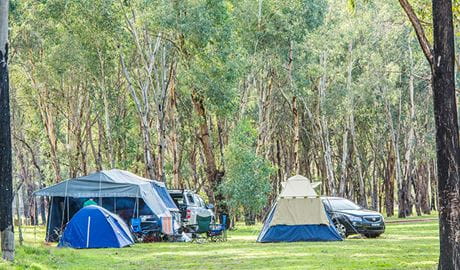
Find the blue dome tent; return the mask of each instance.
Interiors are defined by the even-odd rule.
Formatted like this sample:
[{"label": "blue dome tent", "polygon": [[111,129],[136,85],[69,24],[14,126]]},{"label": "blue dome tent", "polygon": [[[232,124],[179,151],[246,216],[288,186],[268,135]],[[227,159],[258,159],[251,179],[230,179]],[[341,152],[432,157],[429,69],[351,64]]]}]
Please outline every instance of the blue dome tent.
[{"label": "blue dome tent", "polygon": [[67,225],[58,245],[60,247],[85,248],[120,248],[134,244],[134,241],[131,235],[128,227],[121,218],[101,207],[95,205],[91,205],[83,208],[74,215]]},{"label": "blue dome tent", "polygon": [[284,242],[307,241],[340,241],[342,239],[326,213],[320,197],[315,192],[309,180],[302,176],[298,175],[288,179],[276,202],[270,211],[264,223],[262,230],[259,235],[257,242]]}]

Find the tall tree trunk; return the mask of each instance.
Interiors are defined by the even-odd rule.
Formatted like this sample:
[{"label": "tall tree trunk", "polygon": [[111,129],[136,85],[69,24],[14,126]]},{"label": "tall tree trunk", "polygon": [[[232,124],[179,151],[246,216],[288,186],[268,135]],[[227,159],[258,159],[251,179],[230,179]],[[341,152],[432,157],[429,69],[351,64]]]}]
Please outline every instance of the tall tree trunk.
[{"label": "tall tree trunk", "polygon": [[300,155],[299,151],[300,145],[300,132],[299,119],[299,115],[297,105],[297,99],[295,95],[292,99],[292,108],[294,119],[294,169],[296,175],[300,174]]},{"label": "tall tree trunk", "polygon": [[11,132],[10,106],[9,99],[9,87],[8,64],[8,13],[9,5],[8,0],[0,0],[0,131],[0,195],[0,231],[2,258],[10,261],[14,261],[14,237],[13,222],[12,203],[13,199],[12,170],[12,155]]},{"label": "tall tree trunk", "polygon": [[[20,191],[16,192],[15,201],[16,212],[18,229],[19,237],[19,243],[21,247],[23,244],[24,238],[23,240],[22,225],[22,216],[21,218],[19,209],[20,207],[19,198],[19,192]],[[34,221],[33,223],[31,224],[36,225]],[[34,220],[36,219],[36,216],[34,216]]]},{"label": "tall tree trunk", "polygon": [[395,165],[394,150],[393,143],[389,142],[391,143],[388,143],[388,153],[387,164],[385,174],[385,205],[387,217],[390,217],[394,215],[394,179]]},{"label": "tall tree trunk", "polygon": [[394,125],[391,112],[390,110],[390,106],[387,100],[385,106],[387,114],[389,124],[390,128],[390,135],[392,146],[392,150],[394,154],[395,160],[395,176],[398,187],[398,217],[402,218],[405,217],[406,209],[407,208],[405,203],[406,201],[401,199],[404,197],[400,195],[403,190],[405,186],[405,184],[401,175],[401,161],[400,156],[398,138],[399,140],[399,132],[396,131]]},{"label": "tall tree trunk", "polygon": [[50,147],[50,152],[51,164],[54,170],[55,178],[55,182],[58,182],[62,180],[61,171],[59,160],[57,154],[58,151],[57,146],[57,137],[54,122],[53,114],[50,107],[48,103],[50,98],[48,89],[40,90],[38,85],[34,84],[39,94],[38,102],[40,110],[42,121],[45,127],[47,137]]},{"label": "tall tree trunk", "polygon": [[325,93],[327,86],[327,57],[326,53],[322,53],[320,60],[322,68],[323,73],[320,79],[318,87],[318,92],[319,100],[318,102],[320,114],[319,124],[320,130],[320,137],[323,150],[324,164],[327,177],[327,184],[328,192],[331,196],[336,194],[335,181],[334,170],[332,160],[332,149],[330,143],[328,122],[326,117],[325,112],[322,111],[324,106],[323,104],[325,99]]},{"label": "tall tree trunk", "polygon": [[436,211],[438,207],[438,199],[439,197],[437,193],[438,188],[437,187],[437,173],[436,175],[437,169],[436,162],[435,160],[431,160],[430,163],[430,167],[431,165],[433,169],[433,173],[431,179],[431,210]]},{"label": "tall tree trunk", "polygon": [[[40,155],[34,151],[30,145],[22,137],[18,137],[17,140],[21,141],[28,150],[32,159],[32,163],[36,169],[39,177],[38,178],[38,188],[41,189],[45,187],[44,182],[45,184],[45,177],[44,173],[39,164],[39,162],[36,157]],[[39,201],[42,224],[46,224],[46,204],[44,196],[40,196]]]},{"label": "tall tree trunk", "polygon": [[372,179],[372,209],[376,211],[378,211],[379,207],[379,199],[378,201],[379,195],[379,191],[377,175],[377,152],[374,148],[373,164]]},{"label": "tall tree trunk", "polygon": [[460,190],[459,165],[460,161],[459,142],[455,81],[455,75],[454,64],[455,60],[454,47],[454,31],[453,26],[452,3],[450,0],[437,0],[433,2],[433,28],[434,40],[433,75],[434,107],[436,130],[437,162],[438,172],[439,213],[440,223],[440,250],[439,269],[460,269]]},{"label": "tall tree trunk", "polygon": [[[143,146],[144,162],[146,166],[146,174],[149,179],[156,179],[156,172],[155,159],[152,150],[151,137],[150,139],[149,117],[150,107],[148,96],[150,84],[149,80],[152,72],[153,67],[149,66],[147,73],[146,78],[139,79],[141,82],[141,100],[139,97],[135,89],[127,68],[124,61],[124,57],[120,56],[120,60],[122,67],[123,72],[128,83],[128,87],[130,91],[132,97],[135,103],[137,111],[140,121],[140,125],[143,141]],[[155,54],[159,45],[158,39],[151,57]],[[146,79],[146,82],[142,81]]]},{"label": "tall tree trunk", "polygon": [[212,203],[216,204],[216,209],[218,213],[228,213],[224,198],[220,192],[214,193],[217,191],[222,179],[224,172],[218,170],[213,148],[211,141],[207,118],[206,112],[203,100],[198,94],[194,93],[192,95],[192,101],[194,105],[195,110],[199,118],[199,139],[201,143],[204,155],[205,161],[205,168],[208,184],[206,191]]},{"label": "tall tree trunk", "polygon": [[[259,129],[257,142],[256,153],[259,155],[265,156],[266,152],[267,144],[266,146],[267,139],[267,135],[269,132],[270,123],[271,103],[271,97],[273,81],[272,74],[271,70],[268,70],[267,73],[266,78],[262,78],[258,82],[254,77],[254,85],[259,89],[258,100],[258,125]],[[267,84],[263,83],[266,79]]]},{"label": "tall tree trunk", "polygon": [[277,170],[277,182],[275,190],[274,190],[276,195],[277,195],[281,192],[282,188],[281,183],[283,182],[282,167],[283,169],[282,162],[282,157],[281,148],[280,144],[281,144],[279,139],[277,139],[276,142],[276,152]]},{"label": "tall tree trunk", "polygon": [[[166,174],[165,170],[166,156],[165,158],[166,150],[166,120],[168,100],[168,95],[170,92],[170,84],[173,79],[175,65],[174,61],[169,65],[167,61],[168,53],[166,44],[162,43],[159,56],[158,64],[154,66],[155,83],[153,88],[155,97],[157,112],[158,149],[158,177],[162,182],[166,182]],[[161,37],[161,32],[158,36]]]},{"label": "tall tree trunk", "polygon": [[[101,90],[102,98],[104,109],[104,121],[105,125],[106,145],[108,150],[107,155],[108,161],[110,165],[110,168],[115,168],[114,148],[113,143],[111,125],[110,117],[109,102],[107,93],[106,82],[105,67],[103,57],[101,51],[98,50],[98,55],[101,74],[101,79],[96,81],[99,82]],[[102,125],[99,125],[100,127],[99,133],[102,134]]]},{"label": "tall tree trunk", "polygon": [[[347,177],[347,173],[348,155],[349,157],[348,148],[348,138],[350,127],[350,119],[347,113],[345,119],[346,123],[345,130],[343,134],[342,143],[342,153],[341,170],[341,174],[339,184],[339,196],[344,197],[346,192],[345,190]],[[354,42],[350,41],[348,50],[349,52],[349,58],[347,70],[347,91],[351,98],[351,110],[353,110],[353,93],[351,93],[352,89],[352,77],[353,63],[354,63],[352,54],[353,50],[353,43]]]},{"label": "tall tree trunk", "polygon": [[442,270],[453,269],[460,269],[460,184],[459,165],[460,159],[456,97],[455,92],[455,59],[454,34],[452,4],[452,0],[438,0],[432,1],[433,33],[434,46],[432,51],[421,23],[407,0],[400,0],[400,4],[406,13],[413,26],[422,49],[431,67],[432,73],[432,79],[433,97],[436,131],[438,198],[439,223],[440,231],[440,253],[438,269]]},{"label": "tall tree trunk", "polygon": [[179,188],[183,186],[180,180],[180,160],[178,148],[178,139],[176,123],[177,112],[177,108],[176,89],[175,78],[173,77],[171,81],[170,94],[170,106],[171,106],[170,110],[171,118],[170,116],[171,126],[171,140],[173,160],[173,188]]},{"label": "tall tree trunk", "polygon": [[165,117],[165,108],[164,103],[157,103],[157,108],[158,118],[157,122],[158,140],[158,175],[156,179],[157,179],[163,182],[166,182],[165,162],[166,142],[166,138]]},{"label": "tall tree trunk", "polygon": [[361,159],[357,145],[357,140],[355,132],[354,114],[353,110],[350,115],[350,132],[353,142],[353,151],[355,156],[358,172],[358,180],[359,196],[358,200],[360,205],[366,209],[368,205],[367,202],[365,186],[364,175]]},{"label": "tall tree trunk", "polygon": [[347,122],[345,129],[342,136],[342,153],[341,168],[341,172],[339,184],[339,196],[344,197],[346,196],[346,187],[347,173],[348,155],[349,157],[348,150],[348,140],[349,126],[348,128],[349,121],[348,117],[345,118],[347,118],[346,122]]},{"label": "tall tree trunk", "polygon": [[[405,156],[405,163],[403,183],[402,188],[398,189],[399,200],[406,207],[400,207],[399,212],[399,217],[404,217],[409,215],[412,209],[410,201],[411,192],[410,189],[411,183],[414,182],[414,187],[416,187],[413,173],[413,154],[415,142],[415,127],[414,127],[416,119],[415,111],[414,92],[414,86],[413,63],[412,50],[409,39],[408,45],[409,49],[410,64],[409,77],[409,100],[410,110],[409,129],[406,144],[407,146]],[[419,212],[420,208],[415,209]]]},{"label": "tall tree trunk", "polygon": [[426,214],[430,214],[429,196],[430,192],[429,184],[430,172],[428,168],[427,162],[423,162],[419,167],[419,171],[417,175],[418,175],[416,183],[417,189],[418,189],[416,193],[418,203],[420,206],[421,213]]},{"label": "tall tree trunk", "polygon": [[453,17],[451,0],[432,0],[433,34],[434,46],[432,51],[427,37],[424,32],[423,27],[412,7],[407,0],[398,0],[410,20],[415,31],[421,47],[431,67],[432,73],[432,79],[433,97],[436,131],[438,197],[438,201],[440,236],[440,253],[438,269],[442,270],[449,269],[460,269],[460,214],[460,184],[459,165],[460,159],[456,97],[455,92],[455,57]]}]

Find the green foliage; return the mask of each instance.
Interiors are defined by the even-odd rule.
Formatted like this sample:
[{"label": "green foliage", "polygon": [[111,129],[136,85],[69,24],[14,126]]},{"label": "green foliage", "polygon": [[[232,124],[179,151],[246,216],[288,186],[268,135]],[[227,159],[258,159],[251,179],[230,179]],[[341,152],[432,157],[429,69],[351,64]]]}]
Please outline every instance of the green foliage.
[{"label": "green foliage", "polygon": [[227,197],[227,204],[236,211],[242,210],[246,214],[253,214],[258,212],[266,205],[271,189],[270,179],[273,169],[269,162],[255,153],[255,142],[257,137],[257,133],[248,120],[242,120],[236,127],[230,135],[230,141],[225,153],[227,165],[227,171],[224,182],[221,186],[222,191]]},{"label": "green foliage", "polygon": [[[169,91],[175,90],[177,107],[173,112],[170,99],[165,103],[165,167],[169,183],[174,172],[171,135],[176,135],[180,180],[184,187],[202,191],[209,187],[199,125],[203,119],[198,119],[191,98],[193,93],[203,100],[210,141],[218,170],[225,173],[223,189],[227,195],[229,205],[237,211],[258,214],[269,198],[274,198],[279,190],[279,183],[292,174],[294,139],[292,97],[296,96],[300,125],[299,152],[301,173],[325,182],[322,117],[327,123],[335,179],[340,179],[344,131],[349,130],[349,117],[353,112],[355,128],[354,139],[348,134],[349,162],[347,169],[348,195],[356,194],[357,158],[362,161],[367,192],[375,175],[379,188],[385,178],[389,157],[390,123],[394,123],[402,162],[407,148],[407,127],[410,122],[408,89],[410,69],[415,76],[416,132],[415,166],[426,163],[433,164],[434,148],[432,108],[428,77],[429,69],[409,24],[397,1],[287,0],[141,0],[111,1],[11,0],[11,81],[16,137],[20,137],[30,144],[49,185],[57,178],[51,161],[53,154],[45,117],[49,116],[56,135],[56,157],[61,167],[61,178],[96,170],[96,159],[101,158],[103,169],[117,167],[145,175],[143,140],[138,115],[120,66],[120,55],[124,56],[133,78],[146,74],[135,39],[129,29],[128,20],[138,30],[140,47],[147,48],[160,32],[167,51],[165,61],[175,67]],[[158,159],[158,115],[155,94],[149,91],[147,100],[151,149],[154,159]],[[16,139],[16,151],[25,155],[25,162],[15,161],[15,175],[22,175],[21,165],[25,166],[29,191],[36,189],[37,172],[31,161],[32,154]],[[425,24],[430,23],[428,0],[412,0],[413,5]],[[154,74],[134,83],[157,82]],[[322,78],[325,82],[324,96],[319,95],[319,83]],[[413,59],[409,57],[408,48],[413,49]],[[454,8],[458,11],[458,1],[454,1]],[[351,61],[351,77],[347,73]],[[411,171],[424,171],[414,167]]]}]

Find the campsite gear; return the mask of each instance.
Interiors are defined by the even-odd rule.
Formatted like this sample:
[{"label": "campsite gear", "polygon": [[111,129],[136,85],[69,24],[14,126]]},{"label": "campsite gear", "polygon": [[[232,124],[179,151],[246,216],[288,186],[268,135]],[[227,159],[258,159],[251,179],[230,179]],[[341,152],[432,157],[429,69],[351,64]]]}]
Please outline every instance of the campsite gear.
[{"label": "campsite gear", "polygon": [[86,201],[83,205],[83,207],[89,206],[92,205],[97,205],[97,203],[92,199],[90,199]]},{"label": "campsite gear", "polygon": [[67,225],[58,245],[60,247],[85,248],[120,248],[134,244],[134,241],[126,224],[120,217],[99,206],[90,205],[77,212]]},{"label": "campsite gear", "polygon": [[200,216],[196,216],[196,218],[197,224],[189,225],[187,225],[187,230],[192,236],[192,242],[194,242],[201,243],[205,241],[205,238],[201,235],[208,232],[209,230],[209,225],[211,225],[212,217],[210,216],[204,217]]},{"label": "campsite gear", "polygon": [[284,184],[283,189],[265,220],[262,230],[259,235],[257,242],[283,242],[306,241],[340,241],[342,239],[330,219],[327,215],[321,200],[312,187],[309,179],[299,175],[297,175],[288,179]]},{"label": "campsite gear", "polygon": [[131,220],[131,224],[132,232],[135,233],[140,233],[142,232],[141,225],[141,219],[139,218],[132,218]]},{"label": "campsite gear", "polygon": [[210,224],[210,229],[207,234],[207,235],[211,240],[212,241],[227,241],[227,215],[223,214],[224,215],[220,215],[221,219],[221,224]]},{"label": "campsite gear", "polygon": [[[210,216],[205,217],[201,216],[196,216],[197,224],[188,226],[189,231],[192,235],[192,241],[202,242],[205,239],[201,235],[206,233],[206,239],[213,241],[227,241],[226,234],[226,227],[225,223],[221,224],[215,224],[211,223],[213,218]],[[226,218],[224,215],[224,222]]]},{"label": "campsite gear", "polygon": [[159,220],[151,219],[142,220],[141,218],[133,218],[130,220],[131,230],[136,242],[156,242],[161,240],[161,223]]},{"label": "campsite gear", "polygon": [[[74,214],[83,207],[84,203],[89,198],[97,198],[99,205],[117,214],[126,222],[135,217],[150,216],[154,219],[160,221],[161,217],[179,216],[179,209],[175,206],[174,202],[168,193],[164,183],[146,179],[126,171],[114,169],[101,171],[85,176],[69,179],[52,186],[42,189],[34,193],[35,196],[50,196],[49,213],[47,225],[46,241],[58,241],[58,236],[57,231],[61,230]],[[175,229],[179,227],[179,224],[173,224]],[[179,217],[174,220],[180,220]]]},{"label": "campsite gear", "polygon": [[191,230],[192,234],[192,240],[200,242],[203,238],[202,239],[201,234],[207,233],[209,231],[212,218],[211,216],[204,217],[200,216],[196,216],[196,218],[197,224],[189,226]]},{"label": "campsite gear", "polygon": [[164,234],[169,235],[173,235],[174,233],[173,222],[173,218],[171,217],[162,217],[161,219],[161,223],[162,225],[161,230]]}]

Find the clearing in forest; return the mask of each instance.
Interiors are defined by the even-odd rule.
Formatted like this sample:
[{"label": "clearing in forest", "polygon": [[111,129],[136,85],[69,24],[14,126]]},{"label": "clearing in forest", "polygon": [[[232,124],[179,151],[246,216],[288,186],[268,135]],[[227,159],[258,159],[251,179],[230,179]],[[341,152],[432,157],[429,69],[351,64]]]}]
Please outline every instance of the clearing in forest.
[{"label": "clearing in forest", "polygon": [[318,242],[272,243],[263,244],[254,242],[260,230],[260,225],[250,227],[239,225],[236,230],[229,232],[229,241],[222,243],[160,243],[138,244],[132,247],[120,249],[93,249],[85,250],[63,249],[43,244],[44,234],[44,228],[24,227],[25,242],[23,247],[18,246],[16,263],[12,265],[1,262],[0,269],[118,269],[231,269],[436,269],[439,251],[438,234],[438,221],[429,220],[424,222],[396,223],[388,223],[386,232],[378,239],[362,239],[355,237],[351,237],[341,242]]}]

